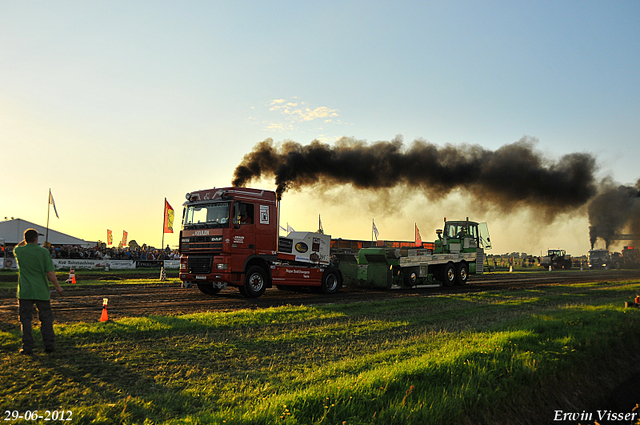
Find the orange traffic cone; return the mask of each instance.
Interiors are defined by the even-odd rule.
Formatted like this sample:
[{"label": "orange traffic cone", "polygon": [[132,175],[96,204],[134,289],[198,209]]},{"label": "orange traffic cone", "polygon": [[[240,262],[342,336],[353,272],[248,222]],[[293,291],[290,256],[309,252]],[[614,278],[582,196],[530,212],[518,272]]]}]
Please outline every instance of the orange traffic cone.
[{"label": "orange traffic cone", "polygon": [[103,308],[100,321],[103,322],[105,322],[109,320],[108,318],[107,307],[108,300],[107,298],[103,298]]},{"label": "orange traffic cone", "polygon": [[69,278],[64,282],[69,283],[76,284],[75,274],[75,270],[73,269],[70,270]]}]

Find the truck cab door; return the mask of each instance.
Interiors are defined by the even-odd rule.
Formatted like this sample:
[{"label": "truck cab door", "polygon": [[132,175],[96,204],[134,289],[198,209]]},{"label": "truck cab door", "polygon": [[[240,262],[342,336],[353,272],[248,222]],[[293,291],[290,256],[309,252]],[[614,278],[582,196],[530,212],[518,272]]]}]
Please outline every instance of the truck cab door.
[{"label": "truck cab door", "polygon": [[480,235],[480,240],[484,249],[491,249],[491,244],[487,223],[485,222],[481,222],[483,223],[479,223],[478,227]]},{"label": "truck cab door", "polygon": [[255,242],[255,212],[253,204],[236,201],[233,203],[232,222],[232,234],[231,243],[232,251],[238,252],[240,251],[248,255],[252,254],[256,250]]}]

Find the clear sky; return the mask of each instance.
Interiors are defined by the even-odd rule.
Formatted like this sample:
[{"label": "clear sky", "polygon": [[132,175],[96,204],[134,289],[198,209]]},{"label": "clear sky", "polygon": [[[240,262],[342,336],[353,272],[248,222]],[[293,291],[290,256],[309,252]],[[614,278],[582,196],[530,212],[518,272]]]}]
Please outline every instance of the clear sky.
[{"label": "clear sky", "polygon": [[[63,1],[0,1],[0,153],[3,181],[0,185],[0,218],[15,217],[46,225],[48,191],[51,187],[60,218],[51,217],[50,228],[88,240],[106,240],[106,229],[113,229],[116,245],[124,229],[139,243],[161,246],[164,197],[176,210],[176,233],[165,235],[165,243],[176,245],[185,192],[230,184],[235,168],[256,143],[268,138],[305,144],[317,139],[331,144],[343,135],[374,143],[401,135],[407,145],[417,138],[439,145],[475,144],[493,150],[527,136],[538,139],[537,149],[552,161],[567,153],[588,152],[597,157],[600,178],[609,176],[622,184],[634,184],[640,177],[640,1],[456,1],[345,1]],[[433,240],[443,218],[488,221],[496,253],[523,251],[535,254],[560,246],[576,256],[589,250],[588,221],[583,211],[561,216],[547,225],[525,210],[504,217],[473,208],[473,199],[454,196],[435,201],[413,195],[404,200],[400,191],[386,206],[346,187],[332,193],[288,192],[282,200],[282,221],[299,230],[317,230],[319,213],[326,233],[345,238],[371,239],[371,221],[374,217],[382,239],[412,239],[416,222],[424,240]],[[272,189],[274,181],[266,180],[252,185]]]}]

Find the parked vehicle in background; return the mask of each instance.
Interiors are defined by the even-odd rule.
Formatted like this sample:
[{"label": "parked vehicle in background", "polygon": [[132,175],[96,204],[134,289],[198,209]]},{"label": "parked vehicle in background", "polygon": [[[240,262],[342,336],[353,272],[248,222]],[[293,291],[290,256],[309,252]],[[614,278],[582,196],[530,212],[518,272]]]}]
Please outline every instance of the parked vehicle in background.
[{"label": "parked vehicle in background", "polygon": [[625,246],[623,249],[622,254],[623,268],[636,268],[640,267],[640,249],[635,248],[632,246]]}]

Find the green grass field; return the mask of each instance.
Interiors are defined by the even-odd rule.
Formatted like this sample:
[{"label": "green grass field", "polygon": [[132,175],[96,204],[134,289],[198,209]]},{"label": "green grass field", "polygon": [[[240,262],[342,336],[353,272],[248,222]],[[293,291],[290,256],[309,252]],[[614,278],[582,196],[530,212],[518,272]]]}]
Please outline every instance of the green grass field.
[{"label": "green grass field", "polygon": [[112,322],[56,325],[57,351],[49,356],[40,351],[32,357],[19,356],[20,329],[0,333],[0,354],[4,366],[0,370],[0,421],[11,417],[5,411],[65,412],[76,424],[150,423],[159,424],[386,424],[549,423],[556,409],[583,411],[591,408],[608,394],[602,385],[624,379],[625,369],[637,361],[640,344],[640,310],[623,308],[640,290],[640,282],[570,285],[527,290],[426,297],[417,295],[383,302],[367,302],[346,305],[296,306],[233,312],[122,319]]}]

